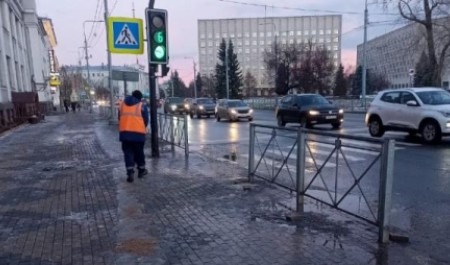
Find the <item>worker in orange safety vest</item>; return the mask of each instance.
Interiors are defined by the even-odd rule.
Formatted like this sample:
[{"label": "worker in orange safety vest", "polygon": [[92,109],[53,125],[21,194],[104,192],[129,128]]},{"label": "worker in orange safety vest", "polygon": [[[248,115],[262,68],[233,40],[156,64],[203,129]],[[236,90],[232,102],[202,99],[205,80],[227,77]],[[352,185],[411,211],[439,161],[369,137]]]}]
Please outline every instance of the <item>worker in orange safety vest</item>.
[{"label": "worker in orange safety vest", "polygon": [[132,95],[125,98],[121,103],[119,109],[119,121],[120,141],[122,142],[122,146],[127,174],[127,182],[134,182],[135,165],[137,165],[138,174],[138,178],[144,177],[148,172],[145,166],[145,161],[144,148],[148,124],[149,122],[149,114],[147,106],[141,101],[143,96],[139,90],[135,90]]}]

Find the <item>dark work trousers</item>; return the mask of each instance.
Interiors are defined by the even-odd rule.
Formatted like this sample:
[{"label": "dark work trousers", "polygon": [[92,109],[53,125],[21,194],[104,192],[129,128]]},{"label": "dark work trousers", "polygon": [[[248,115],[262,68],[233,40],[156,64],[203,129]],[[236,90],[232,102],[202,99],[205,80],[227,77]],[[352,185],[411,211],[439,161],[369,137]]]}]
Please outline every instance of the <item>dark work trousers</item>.
[{"label": "dark work trousers", "polygon": [[136,163],[139,169],[144,169],[145,167],[144,142],[138,142],[122,141],[122,148],[124,155],[125,163],[127,171],[129,170],[133,170],[135,166]]}]

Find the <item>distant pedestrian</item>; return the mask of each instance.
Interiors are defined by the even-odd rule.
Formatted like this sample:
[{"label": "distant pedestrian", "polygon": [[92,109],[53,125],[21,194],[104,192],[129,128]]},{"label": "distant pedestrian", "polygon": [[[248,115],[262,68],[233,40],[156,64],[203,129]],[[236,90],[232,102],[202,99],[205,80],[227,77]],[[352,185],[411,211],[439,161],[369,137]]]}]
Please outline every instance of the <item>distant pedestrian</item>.
[{"label": "distant pedestrian", "polygon": [[149,117],[147,106],[141,102],[143,95],[138,89],[132,93],[132,95],[125,98],[123,102],[121,102],[119,109],[119,121],[120,141],[122,142],[122,146],[127,174],[127,182],[134,182],[135,165],[137,164],[138,174],[138,178],[145,176],[148,172],[145,167],[145,161],[144,148]]},{"label": "distant pedestrian", "polygon": [[77,103],[77,109],[79,113],[81,111],[81,107],[80,103]]},{"label": "distant pedestrian", "polygon": [[69,112],[69,107],[70,103],[69,100],[65,99],[64,102],[64,107],[66,112]]},{"label": "distant pedestrian", "polygon": [[75,102],[71,102],[72,113],[73,111],[75,114],[76,110],[76,107],[77,103]]}]

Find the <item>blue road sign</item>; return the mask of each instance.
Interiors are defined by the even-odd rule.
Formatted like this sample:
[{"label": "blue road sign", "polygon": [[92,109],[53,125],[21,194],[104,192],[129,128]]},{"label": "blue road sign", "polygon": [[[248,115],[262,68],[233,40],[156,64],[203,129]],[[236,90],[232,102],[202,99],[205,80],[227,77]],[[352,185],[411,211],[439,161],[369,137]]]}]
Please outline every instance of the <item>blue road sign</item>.
[{"label": "blue road sign", "polygon": [[116,17],[109,17],[108,20],[109,35],[108,40],[109,48],[111,53],[132,54],[143,54],[144,49],[143,48],[144,41],[143,38],[143,20],[141,19],[130,18]]}]

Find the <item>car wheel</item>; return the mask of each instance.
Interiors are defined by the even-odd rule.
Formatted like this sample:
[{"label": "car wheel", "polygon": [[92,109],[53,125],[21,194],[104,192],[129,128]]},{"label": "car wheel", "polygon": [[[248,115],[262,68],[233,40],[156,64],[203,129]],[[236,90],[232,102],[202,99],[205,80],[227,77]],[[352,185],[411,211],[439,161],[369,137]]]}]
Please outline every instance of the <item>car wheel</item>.
[{"label": "car wheel", "polygon": [[248,119],[249,122],[253,121],[253,119],[254,118],[250,117]]},{"label": "car wheel", "polygon": [[420,132],[422,136],[423,141],[428,144],[434,143],[438,143],[441,139],[442,137],[441,133],[441,130],[438,124],[434,121],[429,120],[423,123],[421,127]]},{"label": "car wheel", "polygon": [[198,114],[197,112],[197,118],[200,119],[201,118],[201,114]]},{"label": "car wheel", "polygon": [[220,119],[219,115],[216,114],[216,118],[217,122],[220,122],[221,118]]},{"label": "car wheel", "polygon": [[341,125],[341,123],[332,123],[333,130],[334,129],[339,129]]},{"label": "car wheel", "polygon": [[372,118],[369,122],[369,132],[372,137],[380,137],[384,135],[385,130],[380,119],[376,117],[374,118]]},{"label": "car wheel", "polygon": [[277,118],[277,123],[279,127],[283,127],[287,124],[286,123],[284,120],[282,115],[278,115]]}]

